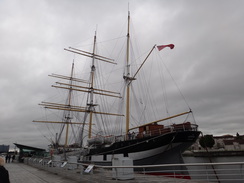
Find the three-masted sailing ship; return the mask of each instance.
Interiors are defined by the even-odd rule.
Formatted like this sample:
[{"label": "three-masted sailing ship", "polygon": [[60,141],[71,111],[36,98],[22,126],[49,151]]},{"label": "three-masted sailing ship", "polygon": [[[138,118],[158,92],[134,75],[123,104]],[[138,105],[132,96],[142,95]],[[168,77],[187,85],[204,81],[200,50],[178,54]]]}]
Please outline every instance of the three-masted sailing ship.
[{"label": "three-masted sailing ship", "polygon": [[[105,78],[104,74],[98,78],[99,73],[107,70],[108,65],[112,65],[113,70],[119,62],[101,55],[97,53],[97,37],[95,32],[93,44],[92,52],[70,47],[64,50],[75,54],[90,58],[91,62],[89,74],[89,77],[85,79],[79,79],[74,76],[74,64],[73,62],[70,76],[66,76],[55,74],[50,76],[69,81],[68,83],[61,82],[57,82],[54,87],[68,91],[66,102],[62,103],[44,102],[40,104],[45,108],[53,110],[64,111],[62,121],[33,121],[45,123],[60,124],[60,131],[56,133],[55,140],[52,140],[52,147],[58,149],[66,149],[79,148],[80,161],[102,165],[111,165],[114,157],[128,157],[133,160],[134,165],[152,165],[168,163],[182,163],[182,159],[181,154],[195,142],[199,135],[198,126],[194,121],[188,121],[192,113],[190,108],[186,111],[173,115],[169,115],[167,107],[166,117],[157,118],[164,113],[160,101],[163,97],[165,99],[164,91],[157,87],[152,94],[152,97],[159,97],[155,100],[151,99],[148,94],[144,93],[151,87],[147,86],[137,90],[134,88],[140,77],[142,77],[141,72],[145,72],[147,63],[153,52],[157,52],[168,47],[174,49],[174,44],[164,45],[154,45],[146,56],[144,60],[140,61],[140,65],[136,64],[132,65],[130,46],[131,37],[130,32],[130,13],[128,15],[127,33],[125,37],[126,53],[123,74],[119,79],[123,79],[123,87],[119,87],[115,89],[114,85],[107,85],[108,78],[114,80],[118,78],[118,73],[116,69],[114,77],[107,77],[104,84],[100,80]],[[152,74],[161,74],[153,71],[142,80],[143,84],[152,86],[157,84],[154,77],[152,81],[148,81]],[[74,92],[84,93],[84,101],[74,105],[73,102],[78,102],[72,98]],[[74,143],[68,144],[69,132],[73,132],[76,130]],[[154,107],[159,107],[157,115],[146,107],[153,103]],[[61,145],[61,136],[65,131],[65,141]],[[160,168],[151,169],[155,174],[160,173]],[[132,94],[138,94],[142,93],[138,99],[133,98]],[[105,85],[115,90],[102,89]],[[106,64],[100,71],[99,68],[102,64]],[[79,117],[75,116],[74,113],[79,113]],[[148,118],[153,120],[147,122]],[[114,73],[110,71],[109,75]],[[166,122],[171,124],[165,125]],[[77,121],[73,121],[75,117]],[[142,97],[146,98],[144,101]]]}]

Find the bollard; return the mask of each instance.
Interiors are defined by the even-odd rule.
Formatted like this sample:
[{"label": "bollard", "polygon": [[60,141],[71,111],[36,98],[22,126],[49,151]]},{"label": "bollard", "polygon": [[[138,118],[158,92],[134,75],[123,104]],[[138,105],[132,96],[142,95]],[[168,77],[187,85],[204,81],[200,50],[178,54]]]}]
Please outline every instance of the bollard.
[{"label": "bollard", "polygon": [[71,163],[68,165],[68,169],[70,170],[74,170],[73,169],[77,168],[77,165],[76,165],[78,158],[75,156],[68,156],[68,163]]},{"label": "bollard", "polygon": [[[112,169],[113,175],[113,179],[120,180],[129,180],[134,179],[134,172],[133,168],[114,168]],[[133,166],[133,160],[127,157],[122,157],[124,158],[114,158],[112,161],[112,165],[115,166]]]},{"label": "bollard", "polygon": [[57,155],[53,155],[52,162],[53,160],[53,167],[59,167],[61,164],[61,156]]}]

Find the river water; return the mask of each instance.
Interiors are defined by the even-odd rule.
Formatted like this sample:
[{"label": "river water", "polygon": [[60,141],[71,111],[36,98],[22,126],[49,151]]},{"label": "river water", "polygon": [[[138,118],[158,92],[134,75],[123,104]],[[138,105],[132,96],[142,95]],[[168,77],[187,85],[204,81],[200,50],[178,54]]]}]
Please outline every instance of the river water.
[{"label": "river water", "polygon": [[[187,167],[189,172],[192,179],[202,179],[215,182],[219,182],[217,180],[222,183],[222,182],[227,183],[234,183],[232,182],[240,183],[238,182],[243,183],[244,181],[244,165],[223,165],[219,166],[192,166]],[[215,163],[236,162],[242,162],[244,161],[244,157],[242,156],[236,156],[216,157],[211,157],[211,160],[207,157],[202,157],[184,156],[183,158],[185,163],[211,163],[209,162]]]}]

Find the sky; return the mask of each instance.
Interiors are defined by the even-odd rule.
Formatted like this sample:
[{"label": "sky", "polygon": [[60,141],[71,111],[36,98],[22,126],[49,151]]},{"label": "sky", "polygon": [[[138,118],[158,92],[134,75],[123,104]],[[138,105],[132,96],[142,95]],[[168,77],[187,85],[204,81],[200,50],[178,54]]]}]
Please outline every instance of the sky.
[{"label": "sky", "polygon": [[93,37],[95,30],[106,40],[109,36],[114,37],[119,35],[127,18],[128,2],[134,29],[141,44],[142,50],[147,50],[156,43],[174,43],[175,49],[166,56],[170,58],[169,66],[181,90],[194,113],[195,118],[200,130],[205,134],[223,135],[228,134],[235,135],[238,131],[239,135],[244,135],[244,86],[243,82],[244,74],[244,20],[244,1],[240,0],[201,0],[190,0],[186,1],[180,0],[131,0],[127,1],[113,0],[30,0],[0,0],[0,60],[1,64],[0,71],[0,98],[1,102],[0,111],[0,144],[12,145],[16,142],[22,144],[46,148],[49,143],[36,128],[32,121],[40,116],[40,110],[39,103],[53,95],[51,87],[54,81],[47,76],[52,73],[60,73],[65,68],[70,68],[70,63],[66,60],[72,60],[73,56],[62,49],[71,46],[78,46],[87,40]]}]

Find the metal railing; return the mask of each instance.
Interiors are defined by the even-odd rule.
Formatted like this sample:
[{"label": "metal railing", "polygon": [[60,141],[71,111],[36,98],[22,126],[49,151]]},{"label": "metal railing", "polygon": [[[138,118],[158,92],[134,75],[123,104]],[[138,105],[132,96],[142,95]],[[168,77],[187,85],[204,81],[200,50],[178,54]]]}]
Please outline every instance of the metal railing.
[{"label": "metal railing", "polygon": [[105,144],[111,144],[115,142],[121,141],[125,141],[129,140],[138,139],[145,137],[149,137],[154,136],[161,135],[173,132],[186,131],[197,131],[198,127],[198,125],[190,123],[191,122],[186,122],[184,123],[174,124],[166,126],[164,125],[157,125],[157,128],[155,129],[146,130],[142,132],[131,132],[127,134],[117,135],[104,136],[102,135],[97,135],[93,137],[88,141],[90,146],[91,145],[94,144],[94,145]]},{"label": "metal railing", "polygon": [[[107,180],[118,179],[117,175],[122,174],[126,177],[131,177],[138,182],[145,179],[159,181],[159,183],[163,176],[152,176],[156,172],[146,170],[149,168],[162,168],[164,169],[159,171],[167,177],[174,178],[179,178],[179,174],[185,173],[190,178],[189,182],[193,181],[212,182],[231,183],[235,182],[239,183],[244,182],[244,162],[236,162],[214,163],[198,163],[176,164],[149,165],[141,166],[106,166],[90,165],[90,170],[88,164],[64,161],[53,161],[47,158],[25,158],[24,161],[25,164],[57,174],[77,181],[82,181],[87,180],[95,182],[101,180],[104,182]],[[181,167],[187,167],[186,169],[182,169]],[[168,172],[172,172],[169,176]]]}]

